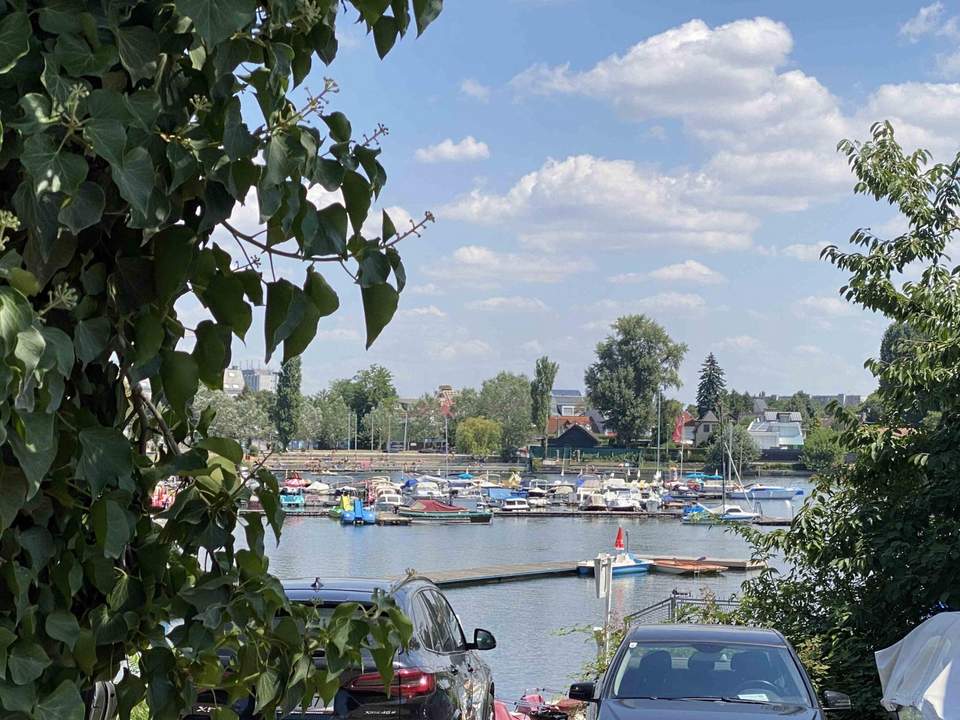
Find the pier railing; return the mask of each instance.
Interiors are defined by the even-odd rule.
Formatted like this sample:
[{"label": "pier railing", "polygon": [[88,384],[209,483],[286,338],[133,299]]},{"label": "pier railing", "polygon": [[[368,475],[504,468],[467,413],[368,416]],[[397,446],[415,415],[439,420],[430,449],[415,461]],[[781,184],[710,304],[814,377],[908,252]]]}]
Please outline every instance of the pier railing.
[{"label": "pier railing", "polygon": [[706,618],[716,618],[706,622],[720,623],[720,618],[737,610],[739,603],[733,595],[728,599],[719,599],[712,597],[692,598],[675,590],[669,597],[624,617],[624,623],[627,628],[639,624],[651,624],[672,623],[680,621],[704,623]]}]

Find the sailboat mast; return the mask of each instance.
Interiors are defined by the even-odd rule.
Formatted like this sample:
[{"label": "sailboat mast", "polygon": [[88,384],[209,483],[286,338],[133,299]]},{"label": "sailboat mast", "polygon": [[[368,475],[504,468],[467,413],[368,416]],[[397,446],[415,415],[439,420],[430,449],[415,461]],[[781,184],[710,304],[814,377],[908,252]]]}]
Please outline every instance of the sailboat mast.
[{"label": "sailboat mast", "polygon": [[661,390],[658,386],[657,409],[657,439],[656,460],[657,476],[660,477],[660,456],[661,434]]}]

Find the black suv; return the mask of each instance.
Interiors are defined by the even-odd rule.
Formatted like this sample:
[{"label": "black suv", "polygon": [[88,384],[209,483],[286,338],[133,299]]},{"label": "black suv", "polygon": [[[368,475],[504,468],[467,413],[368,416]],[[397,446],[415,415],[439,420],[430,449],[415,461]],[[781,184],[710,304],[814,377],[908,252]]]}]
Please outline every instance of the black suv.
[{"label": "black suv", "polygon": [[[284,590],[293,602],[314,604],[328,617],[339,604],[347,602],[370,603],[375,592],[390,593],[399,607],[413,622],[414,630],[408,650],[399,653],[394,661],[395,675],[388,698],[381,677],[372,666],[344,675],[342,685],[331,705],[325,707],[318,698],[312,707],[296,710],[285,717],[289,720],[315,720],[319,718],[396,718],[400,720],[491,720],[494,712],[494,685],[491,671],[476,652],[491,649],[497,645],[491,632],[480,629],[474,631],[472,642],[466,640],[458,619],[443,593],[426,578],[411,578],[395,588],[390,580],[318,578],[314,581],[284,583]],[[215,706],[212,698],[201,697],[189,719],[206,720]],[[252,699],[232,707],[241,718],[251,718]]]}]

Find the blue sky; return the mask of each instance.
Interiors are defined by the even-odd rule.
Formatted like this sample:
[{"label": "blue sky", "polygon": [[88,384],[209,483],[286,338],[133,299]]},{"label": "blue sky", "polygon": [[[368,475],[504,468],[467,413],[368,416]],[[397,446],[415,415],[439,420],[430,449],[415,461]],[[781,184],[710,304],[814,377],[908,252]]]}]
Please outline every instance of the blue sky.
[{"label": "blue sky", "polygon": [[[901,228],[892,209],[852,195],[853,179],[834,147],[842,137],[865,138],[872,121],[890,119],[906,145],[927,147],[944,160],[960,147],[960,3],[889,2],[641,2],[637,0],[490,0],[450,3],[422,38],[402,40],[383,62],[358,27],[345,23],[340,55],[331,67],[314,70],[306,86],[319,90],[326,74],[341,86],[331,107],[345,111],[360,132],[382,122],[391,130],[381,146],[389,180],[380,200],[400,218],[434,212],[439,222],[400,246],[409,277],[398,315],[371,350],[365,352],[359,292],[331,270],[328,274],[341,293],[342,309],[322,322],[318,339],[304,356],[304,387],[310,392],[375,361],[392,369],[401,395],[419,394],[444,383],[473,386],[502,369],[531,373],[535,357],[545,353],[560,363],[557,387],[580,387],[595,345],[617,314],[644,312],[689,346],[679,398],[693,399],[699,364],[708,352],[716,353],[731,386],[756,392],[867,393],[874,387],[862,361],[875,352],[886,322],[838,299],[843,273],[815,259],[820,246],[843,243],[859,225],[894,234]],[[233,354],[242,363],[263,362],[260,324]],[[256,207],[238,210],[235,221],[251,226]],[[298,278],[302,270],[283,264],[278,270]]]}]

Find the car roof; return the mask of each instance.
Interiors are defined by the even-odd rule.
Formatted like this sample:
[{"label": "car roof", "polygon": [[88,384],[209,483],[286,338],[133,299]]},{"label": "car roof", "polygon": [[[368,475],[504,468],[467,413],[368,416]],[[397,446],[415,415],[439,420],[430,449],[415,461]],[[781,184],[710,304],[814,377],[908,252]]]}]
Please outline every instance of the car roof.
[{"label": "car roof", "polygon": [[419,586],[430,583],[425,578],[413,577],[401,584],[394,578],[359,578],[317,577],[283,581],[283,588],[288,598],[296,602],[316,602],[329,603],[352,602],[368,602],[377,590],[387,593],[392,591],[394,595],[403,595],[413,586]]},{"label": "car roof", "polygon": [[633,628],[625,638],[625,642],[711,642],[761,645],[787,647],[787,642],[779,632],[771,629],[724,625],[663,624],[659,625],[643,625]]}]

